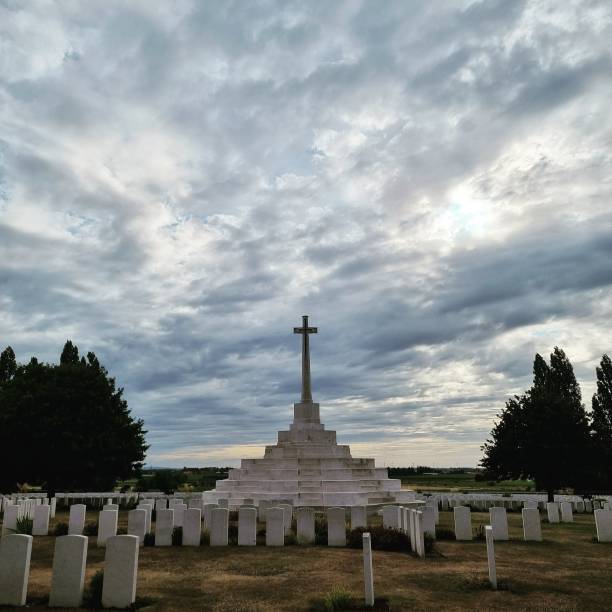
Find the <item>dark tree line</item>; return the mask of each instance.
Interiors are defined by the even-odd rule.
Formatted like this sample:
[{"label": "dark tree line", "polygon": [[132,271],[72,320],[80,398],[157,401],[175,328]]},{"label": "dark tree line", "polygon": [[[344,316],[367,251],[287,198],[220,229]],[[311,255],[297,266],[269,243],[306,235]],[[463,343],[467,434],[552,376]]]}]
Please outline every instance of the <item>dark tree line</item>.
[{"label": "dark tree line", "polygon": [[586,411],[572,365],[562,349],[555,347],[549,363],[536,353],[533,369],[533,384],[523,395],[510,398],[482,449],[484,454],[481,464],[488,478],[505,479],[533,479],[538,490],[547,491],[551,500],[555,490],[571,488],[578,492],[599,492],[612,490],[612,360],[605,354],[596,370],[597,390],[592,399],[592,409],[590,413]]},{"label": "dark tree line", "polygon": [[13,348],[7,347],[0,355],[0,491],[14,491],[19,483],[40,484],[52,493],[58,490],[111,490],[117,480],[139,473],[147,448],[143,421],[132,418],[121,388],[116,388],[114,380],[91,351],[81,358],[77,347],[69,340],[62,350],[59,364],[40,363],[35,357],[28,364],[17,364]]}]

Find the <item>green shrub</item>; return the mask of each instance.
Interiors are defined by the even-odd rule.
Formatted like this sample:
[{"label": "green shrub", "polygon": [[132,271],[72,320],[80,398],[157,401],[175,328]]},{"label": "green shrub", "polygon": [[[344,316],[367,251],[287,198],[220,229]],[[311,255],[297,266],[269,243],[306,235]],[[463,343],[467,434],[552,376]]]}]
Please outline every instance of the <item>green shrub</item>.
[{"label": "green shrub", "polygon": [[96,536],[98,533],[98,523],[96,522],[87,522],[84,526],[83,531],[83,535],[88,536]]},{"label": "green shrub", "polygon": [[401,531],[384,527],[380,526],[372,526],[367,528],[359,527],[349,531],[347,538],[347,546],[354,548],[362,548],[363,544],[363,533],[369,532],[371,536],[371,544],[373,549],[380,550],[410,552],[411,548],[409,536]]},{"label": "green shrub", "polygon": [[56,536],[61,536],[68,535],[69,527],[67,523],[65,522],[58,522],[55,526],[53,531],[53,535]]},{"label": "green shrub", "polygon": [[143,542],[143,546],[147,547],[151,547],[155,546],[155,537],[153,533],[145,533]]},{"label": "green shrub", "polygon": [[327,522],[323,519],[315,519],[315,544],[319,545],[323,545],[327,546],[328,534]]},{"label": "green shrub", "polygon": [[104,575],[104,570],[98,570],[92,577],[84,594],[84,602],[88,607],[97,608],[101,608],[102,604],[102,594]]},{"label": "green shrub", "polygon": [[17,519],[16,524],[16,528],[15,533],[20,534],[24,534],[31,535],[33,526],[33,520],[26,516]]},{"label": "green shrub", "polygon": [[328,610],[346,610],[353,607],[353,598],[350,593],[341,587],[335,585],[330,592],[325,595],[324,599],[325,609]]},{"label": "green shrub", "polygon": [[486,540],[485,530],[485,526],[483,524],[479,524],[476,528],[474,532],[474,540],[478,541],[482,541]]},{"label": "green shrub", "polygon": [[182,527],[173,527],[172,538],[172,546],[181,546],[182,544],[183,532]]},{"label": "green shrub", "polygon": [[209,546],[210,544],[210,535],[208,530],[203,530],[201,534],[200,543],[203,546]]},{"label": "green shrub", "polygon": [[235,524],[229,524],[228,527],[228,543],[232,545],[237,545],[238,539],[238,526]]}]

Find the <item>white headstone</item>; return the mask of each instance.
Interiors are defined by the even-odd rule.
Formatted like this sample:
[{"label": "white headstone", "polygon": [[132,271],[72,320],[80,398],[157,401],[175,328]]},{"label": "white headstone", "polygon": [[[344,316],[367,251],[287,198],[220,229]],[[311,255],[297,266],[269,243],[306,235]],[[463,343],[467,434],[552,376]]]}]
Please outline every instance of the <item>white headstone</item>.
[{"label": "white headstone", "polygon": [[315,517],[313,508],[309,507],[299,507],[296,512],[297,526],[297,540],[299,544],[311,544],[315,542]]},{"label": "white headstone", "polygon": [[485,534],[487,550],[488,571],[489,575],[489,580],[493,589],[497,589],[497,582],[496,567],[494,549],[494,538],[492,526],[485,526]]},{"label": "white headstone", "polygon": [[524,508],[522,511],[524,538],[525,541],[542,541],[542,534],[541,529],[540,514],[538,508]]},{"label": "white headstone", "polygon": [[183,503],[178,503],[173,506],[174,512],[174,521],[176,527],[183,527],[184,519],[184,515],[187,509],[187,505]]},{"label": "white headstone", "polygon": [[219,500],[218,498],[218,505],[220,508],[224,508],[229,509],[229,500],[224,498],[220,498]]},{"label": "white headstone", "polygon": [[0,605],[24,606],[26,602],[32,544],[33,536],[22,534],[7,534],[0,539]]},{"label": "white headstone", "polygon": [[537,501],[533,500],[527,500],[526,502],[525,500],[523,507],[529,509],[533,509],[538,507],[538,505]]},{"label": "white headstone", "polygon": [[422,525],[424,534],[428,535],[435,539],[436,535],[435,511],[432,506],[424,506],[421,511],[422,513]]},{"label": "white headstone", "polygon": [[257,509],[250,507],[240,507],[238,514],[238,546],[256,546],[257,521]]},{"label": "white headstone", "polygon": [[362,528],[367,528],[367,512],[365,506],[351,506],[350,511],[350,521],[351,529]]},{"label": "white headstone", "polygon": [[293,513],[293,509],[292,505],[288,504],[280,504],[277,506],[283,508],[284,514],[284,524],[285,536],[291,532]]},{"label": "white headstone", "polygon": [[174,509],[161,509],[156,514],[155,537],[155,546],[172,546],[172,535],[174,527]]},{"label": "white headstone", "polygon": [[55,518],[56,512],[56,508],[57,500],[54,496],[50,501],[50,514],[51,518]]},{"label": "white headstone", "polygon": [[69,520],[69,526],[68,535],[82,535],[85,523],[86,507],[84,504],[75,504],[70,507]]},{"label": "white headstone", "polygon": [[593,511],[593,506],[591,501],[589,500],[585,500],[584,502],[585,508],[585,512],[590,513],[594,512]]},{"label": "white headstone", "polygon": [[579,513],[584,513],[585,511],[585,505],[584,501],[581,500],[576,502],[576,512]]},{"label": "white headstone", "polygon": [[213,509],[212,513],[210,537],[210,546],[228,546],[228,526],[229,512],[227,508],[219,508]]},{"label": "white headstone", "polygon": [[266,512],[268,508],[274,505],[270,500],[261,499],[258,504],[258,520],[262,522],[266,522]]},{"label": "white headstone", "polygon": [[97,545],[97,546],[102,547],[106,546],[106,542],[109,538],[117,535],[117,528],[118,512],[113,510],[104,510],[99,513]]},{"label": "white headstone", "polygon": [[332,546],[341,547],[346,546],[346,513],[344,508],[337,507],[327,508],[328,541],[328,546]]},{"label": "white headstone", "polygon": [[547,502],[546,506],[547,510],[547,514],[548,522],[552,524],[559,523],[559,506],[558,502]]},{"label": "white headstone", "polygon": [[212,510],[219,507],[217,504],[208,503],[203,505],[203,527],[205,530],[210,532],[212,519]]},{"label": "white headstone", "polygon": [[52,582],[49,603],[49,607],[80,607],[82,603],[88,544],[87,536],[71,535],[56,537],[55,542],[52,575]]},{"label": "white headstone", "polygon": [[37,536],[44,536],[48,535],[50,514],[50,505],[37,505],[34,511],[34,518],[33,522],[32,535]]},{"label": "white headstone", "polygon": [[508,525],[506,509],[499,507],[492,507],[489,509],[490,519],[490,525],[492,528],[493,540],[506,541],[509,539],[508,530]]},{"label": "white headstone", "polygon": [[561,502],[560,506],[561,508],[561,522],[573,522],[573,517],[572,506],[570,502]]},{"label": "white headstone", "polygon": [[469,508],[465,506],[455,506],[453,510],[454,514],[454,518],[455,536],[457,540],[466,541],[473,539],[471,520],[471,513]]},{"label": "white headstone", "polygon": [[415,509],[403,509],[407,511],[408,523],[408,533],[410,540],[411,551],[416,553],[416,543],[417,539],[415,525]]},{"label": "white headstone", "polygon": [[599,509],[594,511],[597,534],[598,542],[612,542],[612,510]]},{"label": "white headstone", "polygon": [[126,608],[135,602],[139,551],[139,538],[131,535],[121,535],[107,538],[102,595],[102,607]]},{"label": "white headstone", "polygon": [[363,554],[364,576],[365,598],[365,603],[366,607],[372,607],[374,604],[374,595],[373,574],[372,561],[371,540],[370,533],[363,533],[362,537],[363,543]]},{"label": "white headstone", "polygon": [[146,518],[146,523],[145,530],[146,528],[146,533],[150,533],[152,529],[152,513],[154,505],[146,502],[143,502],[138,505],[138,508],[146,510],[147,515]]},{"label": "white headstone", "polygon": [[422,511],[418,511],[414,510],[414,528],[416,540],[415,545],[416,552],[419,557],[424,557],[425,555],[424,533],[423,528],[423,515]]},{"label": "white headstone", "polygon": [[155,502],[155,510],[157,513],[160,509],[161,510],[167,509],[167,499],[165,498],[158,498]]},{"label": "white headstone", "polygon": [[383,527],[393,529],[399,530],[401,521],[400,512],[400,507],[393,505],[383,506]]},{"label": "white headstone", "polygon": [[[188,508],[183,515],[183,522],[182,545],[185,546],[200,546],[202,525],[201,520],[201,510],[198,508]],[[177,510],[175,507],[175,514]]]},{"label": "white headstone", "polygon": [[285,513],[282,507],[269,507],[266,511],[266,546],[284,546],[284,536],[285,532],[284,523]]},{"label": "white headstone", "polygon": [[104,511],[110,511],[112,510],[118,512],[119,510],[119,505],[117,504],[111,503],[107,503],[103,508]]},{"label": "white headstone", "polygon": [[142,547],[146,531],[146,519],[147,513],[145,509],[139,508],[128,511],[128,519],[127,534],[136,536],[139,538],[139,542]]}]

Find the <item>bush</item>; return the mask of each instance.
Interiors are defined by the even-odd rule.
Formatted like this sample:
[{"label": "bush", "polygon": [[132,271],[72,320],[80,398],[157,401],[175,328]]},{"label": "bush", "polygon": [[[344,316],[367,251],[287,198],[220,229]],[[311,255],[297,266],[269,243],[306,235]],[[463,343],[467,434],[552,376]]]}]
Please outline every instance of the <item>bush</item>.
[{"label": "bush", "polygon": [[237,545],[238,539],[238,526],[235,524],[229,524],[228,527],[228,543],[232,545]]},{"label": "bush", "polygon": [[88,522],[84,525],[83,534],[83,535],[88,536],[96,536],[98,533],[98,523],[96,522]]},{"label": "bush", "polygon": [[284,538],[284,544],[287,545],[296,545],[297,543],[297,538],[295,534],[296,533],[291,532],[290,533],[285,535]]},{"label": "bush", "polygon": [[450,529],[442,527],[436,527],[436,540],[454,540],[456,539],[454,531]]},{"label": "bush", "polygon": [[143,542],[143,546],[147,547],[151,547],[155,546],[155,537],[153,533],[145,533]]},{"label": "bush", "polygon": [[337,586],[324,596],[324,600],[325,610],[346,610],[353,607],[353,599],[350,593],[341,587]]},{"label": "bush", "polygon": [[354,548],[362,548],[363,544],[363,533],[368,532],[371,534],[371,544],[373,549],[379,550],[411,552],[410,537],[399,530],[386,528],[382,526],[372,526],[367,528],[361,527],[349,531],[347,538],[347,546]]},{"label": "bush", "polygon": [[182,545],[182,541],[183,533],[182,527],[175,527],[173,528],[172,537],[172,546],[180,546]]},{"label": "bush", "polygon": [[15,533],[20,534],[24,534],[31,535],[33,527],[33,520],[26,516],[17,519],[16,524],[16,528]]},{"label": "bush", "polygon": [[88,607],[99,608],[102,606],[102,594],[104,575],[104,570],[99,570],[92,576],[87,589],[84,595],[84,601]]},{"label": "bush", "polygon": [[203,530],[201,534],[200,543],[203,546],[209,546],[210,544],[210,535],[208,530]]},{"label": "bush", "polygon": [[53,535],[56,536],[61,536],[68,535],[69,529],[69,525],[65,522],[58,522],[55,526],[53,531]]},{"label": "bush", "polygon": [[428,554],[432,552],[434,548],[435,540],[429,533],[425,533],[424,536],[425,553]]},{"label": "bush", "polygon": [[326,520],[320,519],[315,519],[315,544],[320,545],[327,545],[328,535],[328,531],[327,524]]}]

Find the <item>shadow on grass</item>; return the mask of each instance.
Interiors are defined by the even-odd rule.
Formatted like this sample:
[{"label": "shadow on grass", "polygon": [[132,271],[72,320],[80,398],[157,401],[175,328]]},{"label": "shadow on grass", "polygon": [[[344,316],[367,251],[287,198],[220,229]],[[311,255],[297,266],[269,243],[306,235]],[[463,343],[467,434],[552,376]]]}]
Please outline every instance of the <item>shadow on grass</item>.
[{"label": "shadow on grass", "polygon": [[332,610],[347,611],[361,611],[382,610],[386,611],[391,610],[388,598],[375,598],[374,605],[373,607],[366,607],[365,602],[359,599],[351,597],[349,600],[337,605],[332,604],[325,598],[319,598],[311,600],[310,611],[313,612],[320,612]]}]

